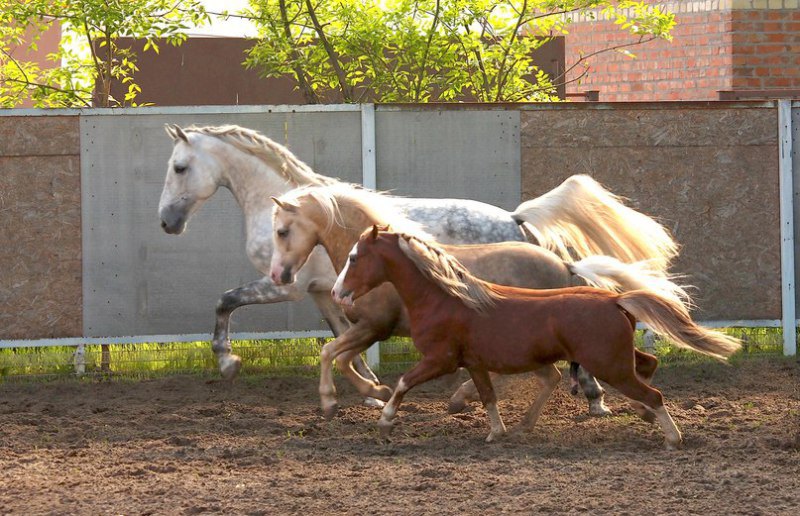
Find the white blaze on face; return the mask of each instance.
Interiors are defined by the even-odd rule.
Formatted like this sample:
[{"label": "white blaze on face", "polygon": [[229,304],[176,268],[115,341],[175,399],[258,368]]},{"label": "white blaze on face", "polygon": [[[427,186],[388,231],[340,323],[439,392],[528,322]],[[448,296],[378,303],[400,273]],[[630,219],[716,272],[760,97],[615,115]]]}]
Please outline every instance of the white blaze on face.
[{"label": "white blaze on face", "polygon": [[[335,301],[344,304],[347,302],[342,298],[342,293],[343,283],[348,271],[350,262],[350,255],[354,255],[356,251],[357,244],[355,244],[348,255],[348,258],[345,266],[338,276],[332,290],[332,295]],[[352,304],[352,300],[351,298],[349,304]]]}]

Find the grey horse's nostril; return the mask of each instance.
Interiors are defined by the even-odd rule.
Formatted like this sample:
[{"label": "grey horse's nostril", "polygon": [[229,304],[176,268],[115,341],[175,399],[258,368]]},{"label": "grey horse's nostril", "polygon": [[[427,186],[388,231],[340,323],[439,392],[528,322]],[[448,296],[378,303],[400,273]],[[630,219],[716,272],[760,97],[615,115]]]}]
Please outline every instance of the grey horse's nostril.
[{"label": "grey horse's nostril", "polygon": [[166,229],[167,225],[167,223],[166,222],[162,220],[161,223],[161,225],[162,229]]}]

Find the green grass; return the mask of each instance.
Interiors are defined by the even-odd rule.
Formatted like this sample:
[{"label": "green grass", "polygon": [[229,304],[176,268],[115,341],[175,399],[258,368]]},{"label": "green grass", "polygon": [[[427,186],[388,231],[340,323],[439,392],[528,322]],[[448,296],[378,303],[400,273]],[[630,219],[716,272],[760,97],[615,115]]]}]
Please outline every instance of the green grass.
[{"label": "green grass", "polygon": [[[84,364],[85,374],[91,376],[149,377],[182,373],[216,373],[216,361],[209,342],[159,343],[108,345],[105,359],[102,345],[85,345]],[[297,375],[317,375],[319,370],[319,352],[326,339],[302,339],[234,341],[233,351],[242,357],[243,365],[242,374]],[[13,379],[67,377],[75,375],[75,347],[9,348],[0,350],[0,381]],[[780,328],[733,328],[726,331],[744,340],[744,347],[732,360],[756,354],[779,354],[782,350],[782,332]],[[381,373],[401,372],[408,369],[422,357],[408,338],[394,338],[381,344]],[[663,363],[701,362],[709,359],[697,353],[674,347],[660,339],[656,339],[653,350]],[[643,331],[636,334],[636,346],[644,347]]]}]

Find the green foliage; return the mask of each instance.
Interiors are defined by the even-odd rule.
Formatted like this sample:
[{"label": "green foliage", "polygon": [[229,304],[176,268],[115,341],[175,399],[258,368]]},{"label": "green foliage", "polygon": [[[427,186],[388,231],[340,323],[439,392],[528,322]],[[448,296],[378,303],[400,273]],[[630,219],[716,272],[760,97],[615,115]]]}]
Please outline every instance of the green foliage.
[{"label": "green foliage", "polygon": [[[249,51],[245,64],[268,77],[292,75],[309,103],[327,102],[338,97],[347,102],[371,101],[404,102],[450,101],[464,97],[486,102],[550,100],[554,98],[555,86],[565,82],[566,73],[559,77],[547,77],[531,60],[531,53],[553,36],[565,34],[574,13],[601,12],[632,35],[631,41],[602,50],[619,50],[654,39],[670,39],[670,31],[674,25],[674,15],[656,6],[634,1],[540,0],[389,0],[378,3],[358,0],[250,0],[251,8],[244,14],[254,19],[259,28],[259,40]],[[580,57],[568,71],[583,64],[595,54]]]},{"label": "green foliage", "polygon": [[[122,47],[117,43],[120,36],[145,39],[145,50],[159,51],[157,42],[162,41],[179,46],[186,38],[185,29],[202,24],[209,18],[202,6],[195,0],[0,0],[0,107],[15,107],[30,97],[36,107],[66,107],[135,105],[136,96],[141,90],[132,77],[137,70],[135,53],[128,47]],[[53,20],[60,23],[64,34],[57,51],[47,58],[58,66],[43,69],[36,63],[15,58],[13,48],[35,48]],[[112,80],[118,80],[127,85],[128,91],[122,99],[111,98],[110,91]]]}]

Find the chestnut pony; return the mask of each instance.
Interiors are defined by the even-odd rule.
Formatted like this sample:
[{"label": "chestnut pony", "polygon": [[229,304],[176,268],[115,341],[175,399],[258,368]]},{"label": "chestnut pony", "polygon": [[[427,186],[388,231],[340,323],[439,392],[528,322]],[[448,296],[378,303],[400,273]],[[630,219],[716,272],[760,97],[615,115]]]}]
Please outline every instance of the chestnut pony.
[{"label": "chestnut pony", "polygon": [[554,363],[563,360],[579,363],[595,376],[607,382],[633,401],[635,410],[648,421],[657,420],[665,433],[667,449],[681,445],[682,437],[665,406],[661,392],[649,385],[658,363],[655,356],[636,350],[633,341],[636,320],[642,320],[658,333],[668,336],[677,344],[723,360],[740,348],[739,340],[696,325],[680,300],[649,291],[638,290],[619,294],[591,287],[538,290],[501,286],[485,282],[471,275],[459,262],[436,245],[409,235],[382,231],[376,226],[363,234],[349,255],[347,264],[338,277],[332,292],[335,301],[350,306],[364,294],[386,282],[394,284],[408,311],[414,343],[423,356],[421,361],[401,377],[391,398],[384,408],[379,423],[382,435],[388,436],[399,405],[407,391],[417,385],[462,367],[468,368],[492,424],[487,443],[503,435],[506,430],[498,411],[489,371],[509,374],[534,371],[545,387],[529,408],[521,425],[522,429],[531,429],[561,376]]}]

